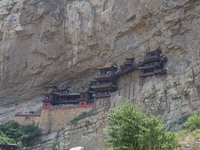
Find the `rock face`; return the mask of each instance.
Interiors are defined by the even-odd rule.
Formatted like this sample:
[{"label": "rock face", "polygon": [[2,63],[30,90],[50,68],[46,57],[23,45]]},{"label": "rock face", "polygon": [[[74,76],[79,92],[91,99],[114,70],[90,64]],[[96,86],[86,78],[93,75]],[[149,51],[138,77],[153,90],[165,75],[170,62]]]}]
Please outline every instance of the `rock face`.
[{"label": "rock face", "polygon": [[[120,90],[113,97],[117,99],[122,97],[126,97],[136,102],[141,102],[147,106],[148,111],[160,116],[160,119],[166,122],[169,130],[178,119],[180,121],[175,124],[179,124],[187,115],[200,110],[200,103],[199,99],[200,95],[200,29],[200,1],[194,0],[140,0],[49,0],[0,0],[0,6],[0,98],[1,106],[7,106],[16,104],[40,97],[42,87],[46,84],[57,82],[62,82],[66,84],[70,84],[76,87],[88,82],[92,77],[95,71],[95,67],[110,62],[120,65],[126,57],[134,56],[136,61],[140,61],[144,55],[144,51],[149,48],[153,49],[159,47],[168,58],[168,62],[165,67],[168,71],[167,76],[155,76],[146,78],[143,87],[139,83],[138,71],[126,76],[120,78]],[[114,107],[118,103],[111,100]],[[179,129],[178,125],[173,129]]]},{"label": "rock face", "polygon": [[166,125],[166,130],[177,130],[181,128],[181,124],[186,121],[187,117],[195,112],[200,112],[199,91],[199,87],[198,83],[199,73],[200,73],[198,67],[197,67],[186,70],[188,71],[183,75],[178,76],[173,78],[164,76],[156,76],[148,78],[145,78],[145,81],[143,85],[140,84],[140,79],[137,78],[138,76],[137,72],[132,73],[124,76],[119,80],[119,90],[115,93],[111,99],[111,107],[118,106],[118,103],[124,98],[130,99],[134,104],[139,102],[144,105],[149,113],[152,113],[160,118]]},{"label": "rock face", "polygon": [[116,0],[55,0],[57,1],[48,0],[44,1],[40,0],[1,0],[0,5],[0,18],[1,20],[0,27],[0,101],[5,105],[29,100],[40,95],[43,85],[55,82],[60,82],[73,83],[73,85],[86,83],[94,72],[95,67],[109,61],[119,64],[123,62],[124,58],[128,56],[134,56],[139,60],[145,49],[160,46],[164,54],[168,56],[169,60],[166,67],[168,70],[168,80],[173,79],[177,77],[182,76],[192,69],[195,77],[199,61],[199,2],[192,0],[162,1],[154,0],[143,1],[129,0],[124,1]]},{"label": "rock face", "polygon": [[67,124],[66,128],[56,133],[55,132],[44,136],[42,138],[40,144],[36,145],[32,147],[26,149],[35,150],[46,150],[53,149],[68,150],[71,148],[79,146],[84,147],[84,150],[94,150],[97,148],[108,147],[104,141],[107,136],[106,132],[104,130],[106,129],[104,129],[107,123],[108,123],[106,118],[109,112],[108,109],[103,109],[96,111],[94,116],[88,117],[84,119],[80,120],[73,124]]},{"label": "rock face", "polygon": [[196,139],[198,140],[194,140],[190,142],[186,142],[182,143],[181,144],[177,149],[174,150],[199,150],[200,148],[200,139]]}]

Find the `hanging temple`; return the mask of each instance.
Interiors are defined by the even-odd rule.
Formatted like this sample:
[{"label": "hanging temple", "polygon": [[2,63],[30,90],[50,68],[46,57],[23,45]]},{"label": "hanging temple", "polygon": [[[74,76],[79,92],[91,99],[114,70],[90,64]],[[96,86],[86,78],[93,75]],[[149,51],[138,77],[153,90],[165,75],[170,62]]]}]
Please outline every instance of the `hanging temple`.
[{"label": "hanging temple", "polygon": [[166,61],[167,63],[167,58],[164,54],[163,56],[161,49],[156,49],[156,50],[145,52],[145,54],[144,58],[142,62],[136,63],[133,58],[126,58],[126,60],[123,65],[118,68],[117,66],[110,63],[108,63],[103,66],[97,68],[98,72],[95,77],[94,80],[89,83],[87,87],[83,87],[79,90],[76,92],[70,92],[69,88],[60,89],[55,85],[50,85],[46,86],[47,92],[44,93],[43,104],[43,109],[48,109],[52,106],[62,105],[73,106],[92,107],[94,103],[94,99],[110,97],[112,93],[118,90],[117,82],[120,76],[130,73],[136,69],[140,70],[140,74],[139,76],[141,81],[144,82],[144,78],[148,76],[151,76],[161,74],[167,74],[167,70],[163,68]]}]

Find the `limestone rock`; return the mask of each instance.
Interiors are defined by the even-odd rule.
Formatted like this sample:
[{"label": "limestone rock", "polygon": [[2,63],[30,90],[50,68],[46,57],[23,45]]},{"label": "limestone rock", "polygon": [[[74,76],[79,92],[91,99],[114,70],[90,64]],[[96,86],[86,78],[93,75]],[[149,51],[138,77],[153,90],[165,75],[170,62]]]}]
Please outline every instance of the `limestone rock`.
[{"label": "limestone rock", "polygon": [[[125,97],[132,100],[133,103],[141,102],[148,108],[148,112],[160,116],[160,119],[166,123],[168,129],[178,130],[183,117],[193,113],[200,111],[200,50],[200,19],[199,15],[200,11],[200,1],[190,0],[147,0],[143,1],[133,0],[46,0],[0,0],[0,91],[1,113],[5,119],[5,112],[11,112],[13,107],[36,98],[41,99],[43,85],[62,82],[75,88],[90,81],[94,75],[97,67],[107,62],[111,62],[121,65],[126,57],[135,57],[137,61],[141,61],[144,55],[145,49],[160,47],[163,53],[168,57],[168,61],[165,67],[168,71],[166,76],[155,76],[146,78],[143,86],[140,85],[139,70],[119,79],[119,91],[113,94],[111,101],[111,107],[119,106],[122,101],[121,98]],[[73,136],[67,129],[66,136],[75,141],[83,135],[81,140],[83,146],[93,143],[100,146],[104,145],[102,138],[96,138],[97,135],[102,136],[102,129],[107,121],[98,121],[107,115],[100,117],[88,118],[89,122],[94,122],[94,125],[89,126],[90,135],[87,135],[87,127],[83,124],[87,121],[79,123],[79,129],[74,130]],[[61,142],[63,145],[78,146],[69,139],[67,142]],[[49,148],[49,142],[44,145]],[[97,124],[99,128],[95,127]]]}]

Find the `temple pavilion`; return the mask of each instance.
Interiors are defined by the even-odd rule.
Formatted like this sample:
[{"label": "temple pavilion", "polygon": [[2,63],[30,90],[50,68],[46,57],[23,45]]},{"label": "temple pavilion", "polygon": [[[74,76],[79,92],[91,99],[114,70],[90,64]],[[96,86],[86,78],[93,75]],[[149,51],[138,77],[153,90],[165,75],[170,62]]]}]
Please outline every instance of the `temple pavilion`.
[{"label": "temple pavilion", "polygon": [[110,97],[112,92],[115,92],[117,89],[117,80],[116,73],[118,69],[116,68],[118,67],[112,64],[108,63],[101,67],[96,68],[98,69],[98,74],[96,76],[94,81],[91,81],[91,87],[93,90],[95,94],[94,95],[95,99],[96,98]]},{"label": "temple pavilion", "polygon": [[51,106],[55,106],[64,105],[69,106],[92,105],[93,103],[93,99],[92,94],[93,94],[89,87],[85,88],[81,88],[78,92],[71,92],[70,93],[69,88],[60,89],[55,86],[54,87],[50,86],[46,86],[47,92],[44,93],[43,104],[43,109],[47,109],[51,107]]},{"label": "temple pavilion", "polygon": [[120,67],[120,68],[117,72],[116,74],[118,77],[123,75],[126,74],[127,74],[135,70],[136,69],[136,65],[134,61],[135,58],[133,57],[131,58],[126,58],[126,62],[123,62],[125,63],[121,66]]},{"label": "temple pavilion", "polygon": [[165,74],[168,72],[166,71],[168,70],[164,69],[164,63],[167,62],[167,57],[164,55],[162,53],[160,49],[155,49],[157,50],[149,51],[145,52],[146,54],[143,61],[139,63],[138,68],[140,71],[141,69],[140,77],[153,76],[151,75]]}]

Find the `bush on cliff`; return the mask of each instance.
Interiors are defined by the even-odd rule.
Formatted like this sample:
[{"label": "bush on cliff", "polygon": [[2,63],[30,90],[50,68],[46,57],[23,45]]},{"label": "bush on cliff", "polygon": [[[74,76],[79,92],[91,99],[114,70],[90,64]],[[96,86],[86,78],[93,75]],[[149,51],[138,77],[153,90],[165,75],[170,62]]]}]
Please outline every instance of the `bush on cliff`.
[{"label": "bush on cliff", "polygon": [[23,126],[22,130],[23,136],[22,134],[21,141],[23,146],[30,146],[35,144],[39,139],[38,137],[41,135],[41,130],[37,127],[32,124],[27,125]]},{"label": "bush on cliff", "polygon": [[7,143],[13,143],[16,142],[12,139],[8,137],[1,131],[0,132],[0,144]]},{"label": "bush on cliff", "polygon": [[170,150],[175,149],[173,148],[177,146],[177,141],[174,133],[172,132],[165,132],[164,129],[164,125],[159,122],[156,117],[152,116],[148,116],[143,112],[142,112],[131,104],[129,101],[126,101],[122,106],[113,110],[109,116],[108,119],[110,121],[110,125],[107,127],[107,131],[110,136],[111,137],[107,140],[109,144],[110,143],[113,148],[113,150]]},{"label": "bush on cliff", "polygon": [[[16,143],[20,141],[20,137],[22,136],[21,127],[17,122],[10,120],[12,121],[8,121],[7,123],[0,125],[0,131],[4,134],[5,134],[7,138],[13,139],[15,142]],[[10,143],[9,141],[8,143]]]},{"label": "bush on cliff", "polygon": [[25,146],[29,146],[34,145],[37,140],[38,140],[40,135],[41,135],[41,130],[37,127],[33,125],[25,125],[23,126],[14,121],[8,121],[7,123],[0,125],[0,143],[15,143],[19,145],[24,147]]},{"label": "bush on cliff", "polygon": [[200,113],[195,113],[194,115],[190,116],[186,122],[184,123],[184,127],[186,127],[186,129],[190,130],[188,131],[193,131],[197,129],[200,129]]}]

